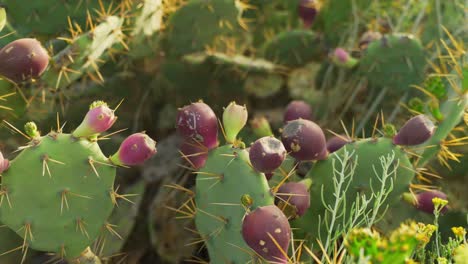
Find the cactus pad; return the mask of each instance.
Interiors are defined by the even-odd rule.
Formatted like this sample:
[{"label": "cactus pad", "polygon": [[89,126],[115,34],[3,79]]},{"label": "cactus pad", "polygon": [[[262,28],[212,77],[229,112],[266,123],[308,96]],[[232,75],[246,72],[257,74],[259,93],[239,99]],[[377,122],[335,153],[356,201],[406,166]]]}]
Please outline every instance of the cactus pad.
[{"label": "cactus pad", "polygon": [[116,174],[116,168],[109,163],[96,142],[75,138],[69,134],[52,132],[47,135],[33,139],[29,144],[11,163],[9,170],[3,173],[2,182],[2,203],[0,209],[2,221],[10,228],[18,233],[32,249],[55,252],[68,258],[78,257],[94,240],[106,225],[106,220],[112,212],[113,204],[112,200],[114,178]]},{"label": "cactus pad", "polygon": [[[247,150],[235,148],[229,144],[218,148],[210,152],[206,165],[197,175],[196,186],[196,201],[197,207],[195,219],[196,226],[207,246],[212,263],[246,263],[252,260],[254,253],[248,254],[244,252],[250,248],[244,241],[241,233],[242,227],[242,221],[246,212],[246,206],[253,210],[259,206],[273,205],[274,199],[271,193],[266,179],[263,174],[255,172],[248,164],[249,159]],[[242,205],[241,200],[247,196],[252,203],[248,205]],[[241,182],[243,187],[238,187]]]},{"label": "cactus pad", "polygon": [[382,37],[379,41],[372,41],[364,53],[360,63],[360,70],[368,79],[372,86],[382,87],[386,87],[397,92],[409,90],[411,85],[419,85],[424,79],[424,72],[426,65],[425,51],[419,41],[410,35],[398,34],[394,34]]}]

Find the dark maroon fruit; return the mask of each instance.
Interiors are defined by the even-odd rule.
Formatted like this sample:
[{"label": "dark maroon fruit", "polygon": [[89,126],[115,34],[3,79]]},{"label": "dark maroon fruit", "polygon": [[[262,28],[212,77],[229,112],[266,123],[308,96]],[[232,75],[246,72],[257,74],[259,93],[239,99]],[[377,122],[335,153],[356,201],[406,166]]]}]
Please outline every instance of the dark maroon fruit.
[{"label": "dark maroon fruit", "polygon": [[267,136],[269,137],[264,137],[257,140],[252,144],[249,150],[249,155],[252,166],[258,171],[263,173],[267,173],[272,172],[282,165],[287,153],[281,141],[271,136]]},{"label": "dark maroon fruit", "polygon": [[332,153],[340,149],[345,145],[351,142],[350,138],[344,135],[339,135],[341,136],[335,136],[331,138],[327,141],[327,149],[329,153]]},{"label": "dark maroon fruit", "polygon": [[313,23],[318,12],[317,4],[317,0],[300,0],[300,2],[298,6],[298,12],[299,16],[302,20],[304,25],[304,27],[309,28]]},{"label": "dark maroon fruit", "polygon": [[289,121],[283,129],[281,139],[286,149],[290,154],[293,157],[300,161],[312,160],[316,160],[325,158],[327,153],[326,148],[326,141],[325,136],[321,128],[315,123],[309,120],[301,119]]},{"label": "dark maroon fruit", "polygon": [[288,182],[282,185],[281,185],[276,194],[276,203],[278,204],[285,203],[294,207],[295,207],[297,216],[302,216],[310,206],[310,195],[307,187],[304,183],[300,182]]},{"label": "dark maroon fruit", "polygon": [[[435,206],[432,200],[435,198],[439,198],[443,200],[447,200],[447,195],[444,193],[440,191],[434,190],[430,191],[425,191],[420,193],[416,195],[416,207],[417,209],[427,213],[432,214],[434,213]],[[445,205],[444,207],[441,211],[442,214],[447,213],[448,209]]]},{"label": "dark maroon fruit", "polygon": [[282,211],[274,205],[268,205],[270,206],[259,207],[245,216],[242,226],[242,234],[245,241],[254,251],[266,260],[275,263],[288,263],[288,257],[283,254],[284,251],[287,254],[289,246],[291,229],[288,220]]},{"label": "dark maroon fruit", "polygon": [[408,146],[412,146],[421,144],[428,140],[434,133],[435,127],[432,121],[425,115],[421,114],[421,115],[416,116],[407,121],[404,125],[394,137],[393,139],[393,143],[399,145]]},{"label": "dark maroon fruit", "polygon": [[190,139],[183,142],[180,148],[180,152],[181,152],[183,158],[190,164],[193,169],[198,169],[204,166],[207,160],[208,156],[208,150],[205,146],[200,143],[196,141]]},{"label": "dark maroon fruit", "polygon": [[303,119],[312,120],[312,110],[310,106],[310,105],[303,101],[297,100],[290,102],[286,108],[284,116],[284,123],[301,118]]},{"label": "dark maroon fruit", "polygon": [[265,176],[268,181],[274,176],[274,173],[272,172],[267,172],[269,173],[264,173]]},{"label": "dark maroon fruit", "polygon": [[0,75],[14,82],[20,82],[39,77],[47,68],[49,61],[49,56],[47,51],[46,51],[38,40],[30,38],[24,38],[11,42],[0,50]]},{"label": "dark maroon fruit", "polygon": [[192,139],[199,142],[209,149],[215,148],[218,144],[218,121],[216,116],[212,109],[206,104],[202,102],[196,102],[179,109],[177,120],[177,130],[180,135],[186,139]]}]

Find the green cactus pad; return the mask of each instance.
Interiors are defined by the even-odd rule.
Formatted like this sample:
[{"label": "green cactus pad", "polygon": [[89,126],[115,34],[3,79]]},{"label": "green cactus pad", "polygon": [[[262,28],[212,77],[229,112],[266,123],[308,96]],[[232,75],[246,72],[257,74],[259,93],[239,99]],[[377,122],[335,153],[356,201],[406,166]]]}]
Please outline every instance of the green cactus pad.
[{"label": "green cactus pad", "polygon": [[254,171],[249,165],[248,151],[236,148],[230,145],[226,145],[211,151],[204,168],[198,173],[196,181],[196,195],[195,199],[197,207],[195,219],[196,226],[205,242],[209,252],[211,263],[247,263],[254,258],[254,253],[248,254],[249,248],[244,241],[241,233],[243,218],[247,210],[241,203],[242,197],[248,197],[251,202],[250,211],[258,207],[273,204],[274,199],[270,191],[267,180],[264,175]]},{"label": "green cactus pad", "polygon": [[[25,2],[14,0],[6,0],[1,3],[7,6],[8,12],[8,16],[12,23],[21,34],[27,35],[32,33],[36,35],[54,36],[66,31],[68,26],[67,19],[68,17],[83,28],[86,26],[87,11],[90,10],[90,14],[93,9],[99,10],[99,1],[88,0],[76,2],[72,1],[57,1],[53,0],[29,1],[26,5]],[[112,1],[103,0],[104,6],[107,10],[107,5]]]},{"label": "green cactus pad", "polygon": [[410,90],[412,85],[420,85],[424,79],[424,73],[426,66],[426,59],[425,52],[419,41],[410,35],[398,34],[384,36],[380,41],[371,42],[364,53],[360,62],[360,72],[368,78],[370,85],[377,87],[388,87],[391,91],[400,92]]},{"label": "green cactus pad", "polygon": [[281,65],[292,67],[297,67],[305,65],[309,62],[318,60],[323,56],[324,48],[320,38],[316,33],[305,30],[293,30],[281,33],[267,43],[264,48],[263,54],[266,59]]},{"label": "green cactus pad", "polygon": [[[381,177],[383,168],[380,159],[388,156],[394,154],[394,159],[392,167],[398,164],[395,175],[390,175],[393,182],[393,189],[388,196],[384,204],[390,204],[397,201],[402,193],[408,190],[409,185],[415,174],[410,161],[404,150],[400,147],[393,144],[391,139],[385,138],[370,138],[349,143],[338,151],[331,154],[327,160],[317,162],[308,174],[307,177],[312,179],[313,182],[310,191],[311,206],[303,217],[294,222],[295,226],[300,228],[300,233],[308,233],[314,240],[318,237],[319,215],[323,218],[326,209],[322,203],[322,193],[326,203],[331,204],[335,202],[334,191],[334,171],[333,164],[335,164],[335,170],[340,171],[342,166],[337,157],[343,157],[346,152],[354,154],[351,158],[353,163],[357,163],[352,180],[346,193],[346,212],[349,214],[353,202],[355,201],[358,194],[365,195],[369,198],[372,193],[372,189],[376,192],[381,190],[382,184],[376,174]],[[387,178],[386,185],[386,189],[390,188],[391,180]],[[323,237],[325,231],[322,225],[321,236]],[[345,169],[348,174],[350,169]]]},{"label": "green cactus pad", "polygon": [[169,55],[176,57],[196,52],[204,51],[208,46],[213,47],[223,46],[221,38],[237,38],[240,34],[242,30],[237,20],[239,16],[240,12],[233,1],[227,0],[212,0],[208,1],[202,0],[192,0],[176,11],[170,18],[168,22],[166,35],[163,41],[163,46]]},{"label": "green cactus pad", "polygon": [[43,137],[34,139],[12,162],[9,169],[3,173],[2,180],[3,201],[0,207],[1,220],[10,228],[22,236],[31,248],[42,251],[55,252],[68,258],[78,257],[96,238],[106,225],[106,221],[113,209],[113,203],[111,197],[116,170],[102,153],[97,142],[91,142],[85,139],[77,139],[68,134],[52,132]]}]

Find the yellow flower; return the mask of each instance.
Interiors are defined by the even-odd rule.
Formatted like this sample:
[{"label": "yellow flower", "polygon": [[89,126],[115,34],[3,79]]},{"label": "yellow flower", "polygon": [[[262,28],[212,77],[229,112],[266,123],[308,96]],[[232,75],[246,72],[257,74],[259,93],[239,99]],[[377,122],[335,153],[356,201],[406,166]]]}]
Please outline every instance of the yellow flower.
[{"label": "yellow flower", "polygon": [[464,239],[466,234],[466,230],[462,227],[452,227],[452,231],[458,239],[462,240]]},{"label": "yellow flower", "polygon": [[435,206],[438,210],[448,204],[448,201],[437,197],[436,197],[432,199],[432,201]]},{"label": "yellow flower", "polygon": [[437,259],[438,263],[439,264],[448,264],[448,260],[446,258],[440,257]]},{"label": "yellow flower", "polygon": [[468,262],[468,245],[464,244],[462,244],[454,250],[454,252],[453,259],[454,259],[456,264],[467,264]]}]

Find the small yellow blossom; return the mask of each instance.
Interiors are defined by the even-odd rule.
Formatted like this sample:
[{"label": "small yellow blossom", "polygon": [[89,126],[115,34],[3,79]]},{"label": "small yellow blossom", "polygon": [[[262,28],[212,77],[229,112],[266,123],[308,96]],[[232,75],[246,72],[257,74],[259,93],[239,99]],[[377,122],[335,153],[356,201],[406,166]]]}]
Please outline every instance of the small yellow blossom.
[{"label": "small yellow blossom", "polygon": [[462,240],[464,239],[466,234],[466,230],[462,227],[452,227],[452,231],[458,239]]},{"label": "small yellow blossom", "polygon": [[439,264],[448,264],[448,260],[447,259],[443,257],[440,257],[437,259],[438,263]]}]

